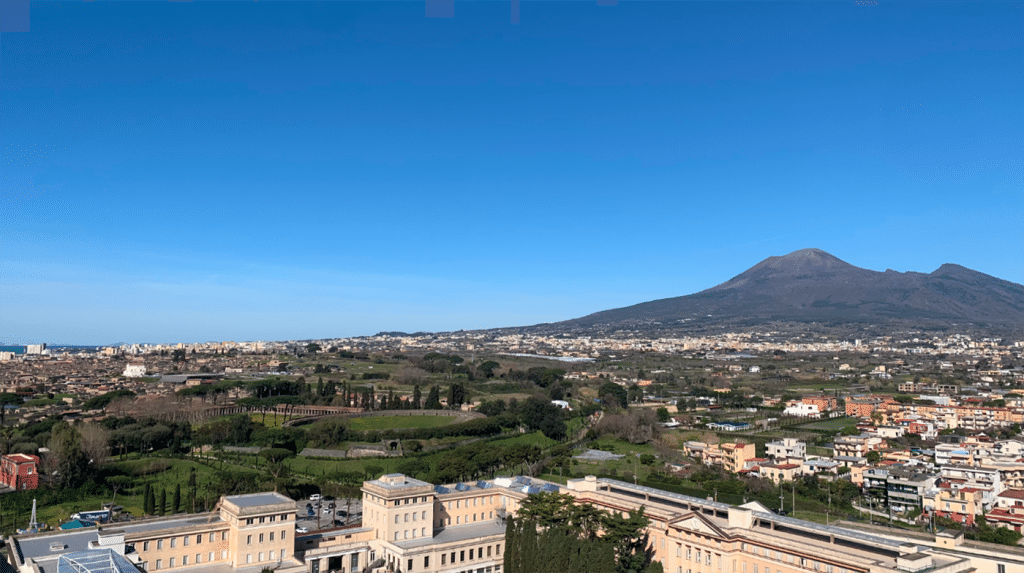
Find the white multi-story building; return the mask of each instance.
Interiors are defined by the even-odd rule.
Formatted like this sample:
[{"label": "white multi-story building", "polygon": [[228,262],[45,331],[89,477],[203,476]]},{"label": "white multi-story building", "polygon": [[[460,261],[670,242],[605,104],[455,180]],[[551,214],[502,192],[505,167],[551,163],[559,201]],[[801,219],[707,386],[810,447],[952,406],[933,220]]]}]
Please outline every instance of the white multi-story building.
[{"label": "white multi-story building", "polygon": [[783,412],[784,415],[804,417],[815,418],[820,417],[820,412],[817,404],[806,404],[801,402],[797,402],[787,406]]},{"label": "white multi-story building", "polygon": [[144,377],[147,373],[145,364],[131,363],[126,366],[122,376],[131,378],[140,377]]},{"label": "white multi-story building", "polygon": [[783,439],[767,443],[765,453],[771,458],[777,461],[802,461],[806,456],[806,444],[794,438],[783,438]]}]

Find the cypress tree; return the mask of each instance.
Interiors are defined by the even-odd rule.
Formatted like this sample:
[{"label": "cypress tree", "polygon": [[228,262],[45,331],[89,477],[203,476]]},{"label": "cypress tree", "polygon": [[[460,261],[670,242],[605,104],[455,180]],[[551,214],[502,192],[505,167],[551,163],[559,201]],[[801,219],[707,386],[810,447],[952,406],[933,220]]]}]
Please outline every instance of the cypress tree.
[{"label": "cypress tree", "polygon": [[154,512],[154,508],[153,493],[151,484],[147,483],[143,498],[143,508],[144,514],[148,515],[152,515]]},{"label": "cypress tree", "polygon": [[181,489],[180,484],[177,484],[173,495],[172,502],[172,513],[175,514],[179,513],[181,510]]},{"label": "cypress tree", "polygon": [[165,489],[161,489],[157,501],[156,514],[160,516],[165,515],[167,498]]}]

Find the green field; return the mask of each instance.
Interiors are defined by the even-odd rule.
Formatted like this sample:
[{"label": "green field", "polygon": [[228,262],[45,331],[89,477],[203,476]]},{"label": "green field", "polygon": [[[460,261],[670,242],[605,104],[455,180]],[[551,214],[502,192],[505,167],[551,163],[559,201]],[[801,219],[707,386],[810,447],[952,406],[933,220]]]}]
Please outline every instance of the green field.
[{"label": "green field", "polygon": [[415,415],[413,416],[379,416],[356,418],[350,419],[350,429],[356,431],[394,429],[429,428],[443,426],[454,422],[459,418],[446,416],[439,416]]},{"label": "green field", "polygon": [[857,424],[857,417],[844,417],[821,420],[797,426],[797,428],[811,430],[838,431],[845,427]]}]

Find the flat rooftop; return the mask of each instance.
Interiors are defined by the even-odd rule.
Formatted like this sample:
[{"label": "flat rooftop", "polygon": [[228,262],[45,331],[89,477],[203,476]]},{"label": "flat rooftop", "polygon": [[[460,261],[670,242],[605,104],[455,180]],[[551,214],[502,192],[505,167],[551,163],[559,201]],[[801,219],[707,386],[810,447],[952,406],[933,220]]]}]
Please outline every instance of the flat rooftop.
[{"label": "flat rooftop", "polygon": [[[50,557],[56,558],[60,554],[89,550],[89,542],[98,541],[98,535],[100,531],[95,528],[87,528],[16,536],[16,540],[25,559],[36,559]],[[117,530],[123,530],[126,536],[153,531],[203,525],[217,525],[223,523],[217,515],[211,522],[208,514],[200,516],[154,520],[131,524],[118,524]],[[50,546],[53,542],[68,546],[58,551],[51,551]],[[102,532],[108,533],[109,529]]]},{"label": "flat rooftop", "polygon": [[227,496],[225,500],[241,508],[245,508],[256,507],[265,505],[290,504],[294,504],[295,501],[279,493],[272,492],[260,493],[231,496]]},{"label": "flat rooftop", "polygon": [[482,522],[458,526],[451,526],[435,531],[433,537],[425,537],[417,539],[394,542],[396,546],[407,549],[446,543],[473,540],[485,537],[505,534],[505,524],[499,520],[491,520]]}]

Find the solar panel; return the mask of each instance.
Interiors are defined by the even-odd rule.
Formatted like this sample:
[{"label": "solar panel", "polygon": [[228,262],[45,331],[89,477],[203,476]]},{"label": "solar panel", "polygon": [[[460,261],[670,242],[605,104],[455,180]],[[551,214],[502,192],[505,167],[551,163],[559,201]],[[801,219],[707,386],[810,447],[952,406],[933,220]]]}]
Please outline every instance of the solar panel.
[{"label": "solar panel", "polygon": [[471,488],[465,484],[460,482],[458,483],[457,483],[455,487],[457,491],[462,492],[467,491]]},{"label": "solar panel", "polygon": [[445,487],[440,485],[435,485],[434,489],[435,493],[440,494],[445,494],[449,493],[449,489]]},{"label": "solar panel", "polygon": [[542,487],[542,491],[549,492],[556,492],[556,494],[559,490],[559,486],[552,484],[546,484]]},{"label": "solar panel", "polygon": [[481,480],[476,483],[476,487],[477,487],[481,489],[488,489],[492,487],[492,484]]}]

